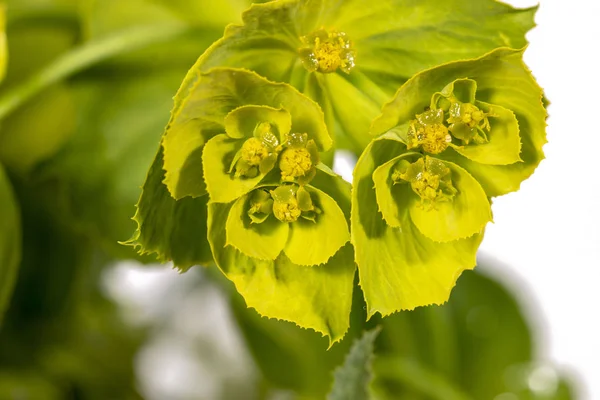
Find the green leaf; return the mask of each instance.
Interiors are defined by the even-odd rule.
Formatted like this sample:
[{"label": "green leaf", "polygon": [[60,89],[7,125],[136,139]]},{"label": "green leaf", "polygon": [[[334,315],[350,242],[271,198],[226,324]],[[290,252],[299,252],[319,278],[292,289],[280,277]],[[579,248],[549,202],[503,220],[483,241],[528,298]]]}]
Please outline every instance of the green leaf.
[{"label": "green leaf", "polygon": [[[359,154],[370,140],[366,128],[381,106],[405,80],[417,72],[446,62],[479,56],[501,46],[520,48],[526,45],[524,34],[534,26],[533,19],[536,8],[516,10],[507,5],[491,0],[475,2],[426,0],[417,3],[407,0],[381,0],[375,4],[368,0],[354,0],[341,2],[337,0],[295,0],[254,5],[243,14],[243,25],[230,25],[226,30],[224,37],[201,56],[181,88],[177,98],[184,98],[194,85],[196,71],[207,71],[214,67],[225,66],[247,68],[275,81],[288,82],[320,102],[326,111],[328,124],[338,141],[345,143]],[[323,27],[346,34],[356,55],[355,68],[348,74],[339,70],[333,73],[310,72],[303,66],[300,49],[307,45],[300,39]]]},{"label": "green leaf", "polygon": [[226,232],[226,246],[232,246],[249,257],[264,260],[275,260],[284,248],[288,239],[288,235],[290,230],[289,225],[278,220],[271,214],[265,221],[259,224],[253,224],[247,213],[249,206],[248,204],[250,195],[246,195],[236,200],[231,208],[227,219],[225,228]]},{"label": "green leaf", "polygon": [[150,254],[155,253],[158,259],[164,262],[172,260],[176,267],[184,271],[195,265],[206,265],[212,262],[212,257],[207,238],[207,196],[195,198],[188,197],[177,201],[171,197],[166,187],[162,182],[164,178],[162,151],[161,147],[148,173],[137,207],[137,211],[133,219],[137,224],[137,228],[132,238],[124,244],[132,245],[139,249],[141,254]]},{"label": "green leaf", "polygon": [[20,211],[10,183],[2,165],[0,163],[0,325],[5,311],[8,307],[16,280],[21,258],[21,232]]},{"label": "green leaf", "polygon": [[[192,79],[194,84],[182,95],[180,91],[176,97],[171,119],[164,134],[163,143],[165,154],[166,183],[173,197],[199,196],[205,193],[200,183],[204,175],[196,158],[207,141],[214,136],[225,131],[224,123],[226,115],[239,107],[251,105],[285,109],[292,117],[291,131],[295,133],[307,133],[309,139],[314,139],[320,151],[326,151],[331,147],[332,141],[325,126],[323,114],[318,105],[290,86],[282,83],[273,83],[250,71],[227,68],[216,68],[203,74],[198,69],[191,69],[184,82],[184,86]],[[205,167],[215,168],[215,177],[220,171],[229,170],[230,165],[209,164],[205,163]],[[216,198],[211,191],[211,201],[228,202],[238,197]],[[213,175],[212,171],[206,174],[208,181]],[[207,182],[208,191],[212,186]]]},{"label": "green leaf", "polygon": [[452,183],[458,192],[450,201],[437,201],[433,209],[427,209],[419,205],[420,200],[416,196],[412,196],[409,208],[410,216],[415,225],[423,235],[437,242],[448,242],[459,239],[467,238],[475,234],[482,233],[487,223],[492,220],[491,205],[485,193],[479,184],[467,171],[455,164],[445,161],[444,166],[450,169]]},{"label": "green leaf", "polygon": [[317,208],[322,211],[316,216],[316,222],[300,219],[290,225],[290,234],[284,250],[287,257],[295,264],[307,266],[325,264],[343,246],[351,239],[346,218],[340,207],[332,197],[314,187],[309,187],[308,190]]},{"label": "green leaf", "polygon": [[355,167],[352,197],[352,211],[351,224],[352,240],[359,269],[360,285],[364,292],[369,316],[379,312],[384,316],[399,310],[409,309],[430,304],[440,304],[446,302],[458,277],[463,270],[474,268],[476,251],[482,238],[481,234],[447,243],[437,243],[422,235],[409,217],[408,209],[398,215],[399,228],[389,227],[375,206],[377,202],[373,179],[373,172],[376,167],[385,163],[403,151],[404,147],[400,142],[383,140],[372,143],[365,151]]},{"label": "green leaf", "polygon": [[[496,107],[499,118],[490,118],[490,124],[498,130],[490,133],[490,143],[481,145],[472,145],[473,150],[469,150],[464,154],[477,159],[485,155],[486,165],[465,157],[450,148],[435,156],[453,162],[466,169],[481,185],[489,197],[499,196],[518,189],[522,181],[530,176],[544,156],[541,148],[546,142],[545,130],[547,113],[542,104],[542,91],[523,62],[522,57],[523,50],[513,50],[504,48],[495,50],[478,59],[449,63],[423,72],[412,78],[401,87],[392,101],[385,105],[380,116],[372,124],[371,133],[375,135],[382,134],[411,120],[426,107],[430,106],[432,95],[441,90],[450,82],[467,77],[477,81],[477,98],[483,106]],[[524,161],[506,165],[487,165],[491,162],[503,162],[510,158],[516,160],[515,149],[517,145],[515,134],[515,128],[519,128],[521,147],[520,158]],[[497,155],[501,145],[503,154]],[[512,112],[516,117],[516,122],[512,117]]]},{"label": "green leaf", "polygon": [[354,267],[352,247],[348,244],[335,254],[327,264],[316,266],[303,266],[294,264],[282,253],[273,261],[258,260],[245,255],[231,246],[226,246],[226,222],[233,204],[210,203],[208,215],[208,237],[216,263],[227,278],[235,284],[237,290],[244,298],[248,307],[255,308],[260,315],[293,322],[304,328],[309,328],[328,336],[331,344],[341,340],[348,328],[355,266]]},{"label": "green leaf", "polygon": [[375,329],[371,331],[365,332],[361,339],[355,342],[345,360],[344,365],[339,367],[335,372],[333,387],[327,398],[330,400],[367,400],[371,398],[369,388],[372,378],[372,366],[375,341],[381,329]]}]

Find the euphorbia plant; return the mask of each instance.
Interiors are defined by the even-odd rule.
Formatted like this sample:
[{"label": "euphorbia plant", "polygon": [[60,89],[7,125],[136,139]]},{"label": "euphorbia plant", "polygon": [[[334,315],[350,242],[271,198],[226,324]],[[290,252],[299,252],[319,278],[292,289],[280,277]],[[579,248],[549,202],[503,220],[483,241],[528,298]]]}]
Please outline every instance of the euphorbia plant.
[{"label": "euphorbia plant", "polygon": [[[264,316],[287,320],[327,335],[332,343],[342,338],[348,328],[356,264],[369,316],[445,302],[461,271],[475,267],[475,256],[487,223],[492,220],[491,198],[517,189],[542,159],[546,117],[541,91],[522,62],[522,48],[526,43],[523,36],[532,25],[534,9],[518,10],[492,0],[474,2],[385,0],[380,1],[282,0],[253,6],[243,14],[244,25],[229,25],[223,37],[202,54],[183,81],[157,155],[144,186],[135,218],[139,228],[130,243],[185,270],[194,265],[217,265],[250,306]],[[346,147],[359,155],[352,188],[330,169],[333,151]]]}]

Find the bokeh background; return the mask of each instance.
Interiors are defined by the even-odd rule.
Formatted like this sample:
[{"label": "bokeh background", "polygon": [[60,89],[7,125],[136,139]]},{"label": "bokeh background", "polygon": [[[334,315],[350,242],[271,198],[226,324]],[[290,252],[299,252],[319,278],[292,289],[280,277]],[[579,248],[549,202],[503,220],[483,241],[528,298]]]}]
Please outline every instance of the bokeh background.
[{"label": "bokeh background", "polygon": [[[246,309],[241,298],[214,268],[195,268],[183,275],[116,243],[129,237],[135,227],[131,219],[142,182],[169,116],[173,96],[187,70],[206,47],[221,35],[225,23],[236,22],[250,0],[8,0],[6,25],[9,54],[8,74],[0,87],[0,158],[20,206],[23,230],[23,257],[13,297],[0,329],[0,399],[251,399],[322,398],[331,385],[332,373],[362,329],[384,324],[377,343],[374,388],[380,399],[538,399],[600,399],[597,307],[600,303],[600,199],[596,155],[600,142],[595,96],[600,92],[595,51],[600,34],[600,5],[593,0],[542,0],[525,58],[551,102],[546,159],[519,192],[494,200],[495,223],[489,227],[480,251],[478,273],[465,272],[446,306],[425,308],[365,324],[361,299],[356,296],[348,338],[328,352],[326,339],[286,323],[267,320]],[[36,90],[36,78],[56,74],[76,61],[79,69],[7,111],[11,99],[20,99],[22,82],[33,82],[24,90]],[[354,156],[343,152],[336,156],[335,170],[350,178]],[[534,0],[510,0],[515,7],[533,6]]]}]

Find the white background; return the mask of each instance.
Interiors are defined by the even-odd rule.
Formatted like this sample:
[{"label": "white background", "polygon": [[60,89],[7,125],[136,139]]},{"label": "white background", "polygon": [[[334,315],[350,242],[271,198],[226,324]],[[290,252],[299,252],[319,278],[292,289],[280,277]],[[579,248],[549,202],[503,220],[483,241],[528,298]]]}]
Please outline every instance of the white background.
[{"label": "white background", "polygon": [[[538,26],[528,34],[530,45],[524,57],[552,104],[549,108],[548,143],[544,148],[547,158],[519,192],[496,199],[493,206],[495,223],[488,228],[481,252],[501,261],[521,281],[520,296],[534,299],[537,312],[541,309],[543,342],[552,360],[579,373],[583,382],[582,399],[600,399],[600,261],[600,0],[541,0],[536,20]],[[538,4],[533,0],[508,0],[511,5],[522,7]]]}]

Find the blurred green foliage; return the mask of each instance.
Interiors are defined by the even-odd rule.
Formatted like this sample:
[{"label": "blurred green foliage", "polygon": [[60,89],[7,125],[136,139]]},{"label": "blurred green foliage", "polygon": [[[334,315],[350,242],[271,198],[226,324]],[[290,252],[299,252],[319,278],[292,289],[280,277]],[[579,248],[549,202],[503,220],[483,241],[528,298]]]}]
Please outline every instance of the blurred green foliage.
[{"label": "blurred green foliage", "polygon": [[[236,22],[250,1],[124,0],[8,0],[7,7],[8,68],[0,92],[0,399],[141,399],[139,371],[134,366],[134,358],[147,343],[156,326],[135,326],[124,319],[119,305],[102,290],[102,276],[118,260],[133,259],[144,262],[131,248],[118,245],[119,240],[126,240],[135,227],[129,219],[171,108],[172,98],[189,67],[208,45],[220,36],[227,22]],[[254,310],[248,309],[230,283],[210,272],[205,279],[227,296],[234,319],[259,373],[255,383],[257,393],[247,398],[271,398],[285,389],[298,398],[324,398],[332,387],[333,369],[341,365],[354,340],[365,330],[379,325],[383,328],[375,344],[373,396],[379,399],[513,399],[498,395],[512,393],[519,399],[574,399],[568,382],[558,375],[532,387],[531,378],[540,369],[533,336],[517,304],[508,291],[488,277],[465,272],[447,305],[400,313],[384,320],[374,317],[368,323],[361,292],[356,284],[350,330],[343,341],[327,351],[327,339],[288,323],[261,318]],[[156,32],[152,39],[138,40],[143,29]],[[0,55],[0,69],[7,59]]]}]

